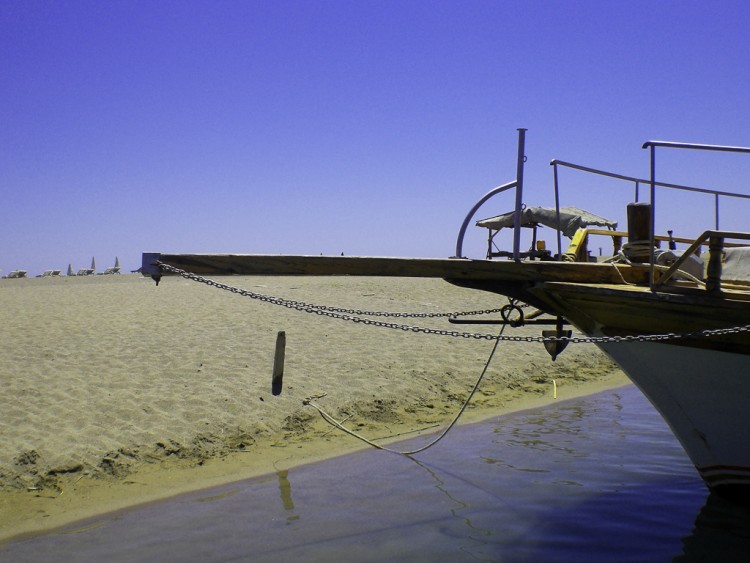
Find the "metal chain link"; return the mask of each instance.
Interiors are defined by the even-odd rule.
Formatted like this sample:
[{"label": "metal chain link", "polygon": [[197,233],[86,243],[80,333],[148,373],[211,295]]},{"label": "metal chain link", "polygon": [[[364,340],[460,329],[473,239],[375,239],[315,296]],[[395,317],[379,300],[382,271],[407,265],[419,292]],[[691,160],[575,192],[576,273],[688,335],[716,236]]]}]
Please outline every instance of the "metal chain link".
[{"label": "metal chain link", "polygon": [[[321,305],[317,305],[274,297],[232,287],[174,267],[170,265],[157,261],[156,265],[162,269],[208,285],[213,286],[256,299],[297,309],[299,306],[324,311],[361,316],[405,318],[440,318],[464,316],[474,316],[487,314],[500,313],[503,308],[450,312],[396,312],[370,311],[355,309],[350,309]],[[520,307],[528,307],[528,304],[521,304]]]},{"label": "metal chain link", "polygon": [[750,325],[746,325],[717,329],[708,329],[681,334],[673,333],[628,336],[574,337],[539,336],[511,336],[492,334],[471,333],[430,328],[380,321],[362,317],[367,316],[394,317],[440,317],[466,315],[474,315],[502,311],[498,309],[455,313],[401,313],[369,312],[316,305],[262,294],[221,283],[183,270],[157,260],[156,265],[163,270],[177,274],[184,278],[246,297],[300,311],[368,325],[418,333],[431,334],[470,339],[491,340],[498,340],[510,342],[542,342],[596,343],[657,342],[682,339],[720,336],[750,332]]}]

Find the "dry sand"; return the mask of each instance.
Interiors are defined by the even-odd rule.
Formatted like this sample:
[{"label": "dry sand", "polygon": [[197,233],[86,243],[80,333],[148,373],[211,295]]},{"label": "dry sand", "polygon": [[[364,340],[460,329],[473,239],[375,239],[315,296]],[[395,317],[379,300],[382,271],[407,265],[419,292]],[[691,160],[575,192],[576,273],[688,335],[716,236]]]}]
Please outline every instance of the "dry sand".
[{"label": "dry sand", "polygon": [[[53,527],[84,517],[367,447],[328,425],[303,399],[326,393],[316,402],[355,431],[385,441],[438,430],[456,415],[482,370],[492,348],[493,341],[422,334],[352,323],[279,307],[174,277],[164,278],[160,286],[138,275],[0,280],[0,539]],[[591,344],[573,344],[553,363],[540,343],[501,343],[480,389],[462,421],[466,422],[553,401],[552,379],[556,380],[558,401],[626,383],[624,375]],[[313,303],[375,311],[439,312],[497,308],[505,303],[504,297],[453,287],[440,280],[377,278],[224,277],[221,281],[252,291]],[[285,331],[287,343],[283,393],[271,395],[271,376],[277,331]],[[450,325],[445,318],[428,319],[389,319],[385,321],[469,332],[494,333],[496,326]],[[540,327],[506,329],[506,334],[538,336]]]}]

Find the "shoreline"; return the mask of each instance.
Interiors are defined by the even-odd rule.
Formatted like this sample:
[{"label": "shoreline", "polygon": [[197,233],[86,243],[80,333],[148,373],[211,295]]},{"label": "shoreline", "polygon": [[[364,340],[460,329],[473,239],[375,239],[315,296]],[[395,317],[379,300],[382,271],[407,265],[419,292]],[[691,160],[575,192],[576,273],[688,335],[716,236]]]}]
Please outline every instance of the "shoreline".
[{"label": "shoreline", "polygon": [[[0,400],[6,420],[0,428],[0,545],[106,513],[345,454],[370,447],[327,424],[303,399],[324,394],[317,402],[334,417],[369,438],[383,444],[438,431],[453,420],[485,364],[492,347],[491,341],[419,334],[343,322],[241,298],[179,278],[165,277],[159,287],[137,275],[0,281],[0,310],[6,311],[0,334],[6,344],[0,381],[8,391]],[[553,379],[561,401],[630,383],[611,361],[592,344],[571,345],[553,364],[540,343],[502,342],[480,387],[459,423],[464,424],[553,402]],[[440,280],[377,278],[226,277],[222,281],[261,293],[312,303],[379,311],[459,311],[496,308],[506,301],[495,295],[454,287]],[[272,397],[271,375],[277,331],[286,331],[287,345],[283,392]],[[445,329],[446,319],[407,319],[397,323]],[[533,326],[513,329],[512,336],[539,336]],[[495,327],[466,328],[479,334],[494,331]]]},{"label": "shoreline", "polygon": [[[68,482],[58,494],[51,492],[30,497],[28,493],[0,492],[0,513],[14,513],[13,522],[4,517],[0,519],[0,549],[6,544],[54,532],[58,530],[113,514],[168,500],[182,495],[250,479],[346,455],[372,447],[324,422],[320,431],[325,437],[307,436],[291,440],[286,445],[271,441],[257,445],[257,449],[231,453],[219,458],[213,458],[198,466],[186,461],[164,461],[136,470],[121,481],[82,480]],[[467,411],[458,421],[461,426],[477,423],[504,415],[551,405],[558,401],[566,401],[633,384],[616,368],[598,379],[565,388],[555,399],[552,395],[523,397],[506,406]],[[384,446],[420,436],[435,436],[443,429],[431,427],[420,429],[402,429],[397,435],[381,439],[379,444]],[[36,516],[41,512],[45,513],[41,520]]]}]

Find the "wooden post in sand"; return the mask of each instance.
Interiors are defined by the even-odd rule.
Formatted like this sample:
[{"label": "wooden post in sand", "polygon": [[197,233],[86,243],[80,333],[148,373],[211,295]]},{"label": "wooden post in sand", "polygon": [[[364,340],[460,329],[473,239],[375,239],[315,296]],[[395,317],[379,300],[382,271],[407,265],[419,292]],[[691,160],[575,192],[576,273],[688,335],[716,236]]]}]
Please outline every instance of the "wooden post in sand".
[{"label": "wooden post in sand", "polygon": [[284,331],[278,331],[277,337],[272,378],[272,394],[276,396],[280,395],[282,391],[282,386],[284,366],[285,356],[285,346],[286,340]]}]

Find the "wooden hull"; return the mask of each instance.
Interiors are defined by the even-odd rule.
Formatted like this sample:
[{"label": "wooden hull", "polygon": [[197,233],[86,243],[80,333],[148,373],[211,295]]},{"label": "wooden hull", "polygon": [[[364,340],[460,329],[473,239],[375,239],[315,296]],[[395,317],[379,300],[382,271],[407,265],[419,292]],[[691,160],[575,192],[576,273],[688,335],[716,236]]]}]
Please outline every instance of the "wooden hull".
[{"label": "wooden hull", "polygon": [[[727,292],[717,295],[709,295],[705,291],[693,292],[651,291],[648,287],[623,285],[546,282],[529,289],[529,298],[540,304],[551,313],[562,315],[588,335],[618,336],[658,334],[688,334],[710,329],[723,329],[750,324],[750,301],[748,292]],[[678,346],[704,348],[750,355],[750,333],[739,332],[713,337],[698,336],[671,341]]]}]

